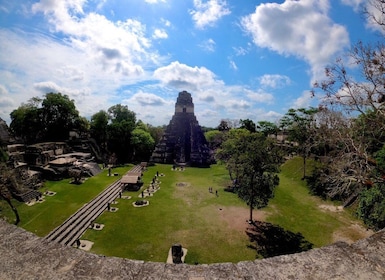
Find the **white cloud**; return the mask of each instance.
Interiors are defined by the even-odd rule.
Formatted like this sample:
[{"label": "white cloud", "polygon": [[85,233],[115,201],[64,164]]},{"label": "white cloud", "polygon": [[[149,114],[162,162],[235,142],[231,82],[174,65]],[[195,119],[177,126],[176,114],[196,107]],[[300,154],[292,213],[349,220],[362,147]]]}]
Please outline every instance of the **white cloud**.
[{"label": "white cloud", "polygon": [[129,99],[127,101],[128,104],[133,104],[131,103],[135,102],[142,106],[163,106],[168,104],[168,102],[162,98],[156,95],[151,93],[147,93],[140,91],[139,92],[135,94]]},{"label": "white cloud", "polygon": [[230,68],[236,71],[238,70],[238,68],[235,62],[231,59],[229,60],[230,66]]},{"label": "white cloud", "polygon": [[261,86],[265,87],[266,88],[273,88],[273,89],[277,88],[281,88],[283,87],[291,84],[291,82],[290,78],[284,75],[280,75],[276,74],[272,75],[270,74],[266,74],[262,76],[259,79]]},{"label": "white cloud", "polygon": [[144,73],[143,65],[147,62],[156,59],[156,53],[148,51],[150,44],[149,40],[145,35],[146,27],[137,20],[129,19],[123,21],[111,22],[103,15],[92,13],[84,14],[83,9],[83,5],[87,2],[83,0],[56,1],[48,0],[43,0],[32,5],[32,11],[35,13],[42,12],[47,18],[51,26],[53,32],[61,32],[72,47],[81,50],[88,57],[92,57],[102,66],[104,71],[109,72],[118,72],[124,75],[139,76]]},{"label": "white cloud", "polygon": [[108,0],[98,0],[101,2],[98,3],[96,8],[97,10],[101,10],[104,6],[107,1]]},{"label": "white cloud", "polygon": [[[241,118],[256,118],[260,119],[266,113],[263,109],[259,109],[261,113],[255,114],[255,107],[257,103],[270,104],[274,103],[274,95],[260,90],[253,90],[240,85],[227,85],[221,80],[216,77],[215,74],[205,67],[192,67],[182,63],[175,61],[164,67],[160,67],[155,71],[153,76],[161,82],[163,88],[170,88],[170,92],[174,93],[178,91],[186,90],[192,94],[196,110],[196,116],[204,118],[206,121],[204,125],[213,127],[217,126],[222,118],[238,119]],[[158,115],[162,115],[157,108]],[[175,102],[174,98],[171,102]]]},{"label": "white cloud", "polygon": [[343,4],[353,7],[355,11],[359,11],[359,7],[360,8],[362,4],[363,4],[368,0],[341,0]]},{"label": "white cloud", "polygon": [[245,89],[245,93],[246,93],[248,98],[253,101],[255,102],[264,103],[271,103],[274,101],[274,97],[272,94],[268,93],[265,92],[261,90],[253,91]]},{"label": "white cloud", "polygon": [[51,81],[45,81],[47,82],[43,82],[35,83],[33,86],[35,89],[43,94],[51,92],[57,93],[60,92],[60,93],[68,95],[72,97],[82,96],[86,96],[90,94],[90,91],[87,89],[82,89],[82,90],[63,87],[62,87]]},{"label": "white cloud", "polygon": [[160,3],[161,2],[165,3],[167,1],[165,0],[145,0],[146,3],[153,4]]},{"label": "white cloud", "polygon": [[253,41],[257,46],[270,49],[283,55],[292,55],[304,60],[310,64],[311,69],[312,79],[316,79],[323,76],[324,72],[324,68],[331,60],[336,55],[349,45],[349,40],[348,33],[344,26],[332,22],[328,15],[329,5],[329,0],[306,0],[298,1],[286,0],[283,4],[273,3],[268,3],[257,6],[254,13],[242,18],[241,23],[244,29],[253,37]]},{"label": "white cloud", "polygon": [[251,103],[245,100],[231,99],[232,100],[228,100],[228,107],[229,105],[232,109],[239,110],[249,110],[247,109],[251,108]]},{"label": "white cloud", "polygon": [[5,86],[4,86],[0,84],[0,96],[8,95],[9,93]]},{"label": "white cloud", "polygon": [[236,56],[243,56],[249,53],[250,46],[247,47],[249,48],[237,47],[233,47]]},{"label": "white cloud", "polygon": [[4,117],[5,116],[9,115],[10,112],[14,109],[15,103],[14,101],[9,94],[9,92],[5,86],[1,84],[0,85],[0,118],[1,118],[7,122],[8,121],[9,123],[9,119]]},{"label": "white cloud", "polygon": [[231,12],[227,7],[226,1],[220,0],[208,0],[206,3],[201,0],[193,0],[195,9],[190,12],[197,28],[203,29],[207,26],[211,26],[215,24],[219,19],[231,13]]},{"label": "white cloud", "polygon": [[383,25],[379,24],[380,21],[380,23],[385,21],[384,16],[383,10],[384,8],[384,3],[377,3],[381,1],[374,0],[372,1],[367,1],[365,7],[365,8],[368,12],[367,22],[366,23],[368,28],[381,32],[383,34],[385,34],[385,29]]},{"label": "white cloud", "polygon": [[161,19],[161,23],[165,25],[163,26],[170,27],[171,26],[171,22],[169,20],[162,18]]},{"label": "white cloud", "polygon": [[306,108],[310,106],[312,99],[312,95],[310,91],[304,91],[300,97],[299,97],[293,102],[292,107],[295,108]]},{"label": "white cloud", "polygon": [[162,29],[155,29],[152,37],[155,39],[167,39],[168,37],[168,35],[166,31]]},{"label": "white cloud", "polygon": [[2,5],[0,5],[0,11],[5,13],[9,13],[10,12],[8,8]]},{"label": "white cloud", "polygon": [[215,48],[216,44],[214,40],[210,38],[210,39],[203,41],[199,46],[204,50],[210,52],[214,52],[215,50]]},{"label": "white cloud", "polygon": [[180,62],[176,61],[167,66],[159,68],[154,72],[154,77],[162,82],[162,83],[175,88],[179,90],[190,90],[194,92],[199,91],[206,88],[221,82],[215,80],[215,74],[206,68],[204,67],[191,67],[187,65],[179,63]]},{"label": "white cloud", "polygon": [[[161,125],[165,124],[169,122],[174,112],[175,99],[173,97],[169,100],[152,93],[140,90],[132,94],[130,92],[126,92],[127,95],[131,95],[129,98],[121,100],[121,104],[127,105],[128,107],[136,113],[137,119],[141,119],[142,121],[150,123],[153,125]],[[152,89],[157,91],[160,89]]]},{"label": "white cloud", "polygon": [[[70,98],[75,100],[75,104],[82,115],[87,117],[94,114],[96,110],[105,109],[121,101],[115,96],[119,88],[144,80],[148,78],[141,68],[137,68],[138,74],[128,75],[132,70],[121,57],[118,52],[106,49],[100,50],[93,56],[88,56],[85,50],[73,47],[69,44],[38,33],[25,33],[19,30],[8,30],[0,29],[0,62],[2,66],[0,70],[0,84],[6,85],[9,95],[6,99],[8,105],[13,99],[13,107],[1,107],[0,117],[9,121],[9,113],[22,103],[34,96],[39,96],[50,91],[68,94]],[[115,65],[117,69],[109,68],[109,64],[100,63],[104,61],[116,61]],[[103,61],[99,56],[104,56]]]},{"label": "white cloud", "polygon": [[[0,117],[9,116],[10,112],[22,103],[34,96],[41,96],[48,92],[60,92],[75,100],[76,106],[82,116],[88,117],[101,109],[107,109],[114,104],[121,103],[128,105],[130,109],[137,113],[138,118],[156,125],[166,124],[171,118],[178,90],[188,90],[193,96],[197,116],[208,116],[203,125],[218,125],[221,118],[227,117],[237,119],[249,115],[256,103],[269,103],[273,101],[272,96],[262,91],[248,89],[241,85],[227,85],[208,68],[201,66],[190,66],[176,61],[164,64],[164,58],[160,57],[151,44],[153,38],[166,38],[167,33],[162,29],[171,26],[170,22],[161,18],[158,32],[135,19],[113,22],[106,17],[95,12],[89,12],[93,7],[87,0],[42,0],[32,5],[33,16],[37,15],[34,19],[44,17],[47,21],[40,21],[41,32],[26,32],[16,28],[0,29],[0,86],[0,105]],[[225,1],[196,1],[201,9],[195,9],[205,13],[206,21],[201,27],[214,24],[223,14],[213,20],[207,20],[211,12],[227,10]],[[205,42],[208,50],[215,50],[216,42],[211,38]],[[44,23],[49,30],[44,31]],[[104,0],[99,4],[108,4]],[[237,68],[233,60],[232,67]]]}]

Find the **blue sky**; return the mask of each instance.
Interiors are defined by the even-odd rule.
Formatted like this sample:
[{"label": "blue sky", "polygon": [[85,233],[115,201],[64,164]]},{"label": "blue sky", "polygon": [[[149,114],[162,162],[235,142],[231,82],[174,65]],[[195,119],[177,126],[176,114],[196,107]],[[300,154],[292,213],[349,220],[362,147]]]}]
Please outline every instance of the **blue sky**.
[{"label": "blue sky", "polygon": [[48,92],[60,92],[73,98],[81,115],[88,118],[98,111],[119,103],[128,106],[142,121],[155,125],[167,124],[172,117],[178,92],[186,90],[192,94],[197,118],[201,125],[213,127],[218,125],[221,119],[244,119],[276,121],[291,108],[316,106],[322,96],[310,97],[311,84],[317,80],[322,80],[324,68],[348,51],[351,46],[359,40],[373,42],[379,39],[379,32],[362,17],[361,11],[367,0],[309,0],[261,1],[219,0],[32,0],[0,0],[0,117],[9,123],[11,111],[34,96],[42,96]]}]

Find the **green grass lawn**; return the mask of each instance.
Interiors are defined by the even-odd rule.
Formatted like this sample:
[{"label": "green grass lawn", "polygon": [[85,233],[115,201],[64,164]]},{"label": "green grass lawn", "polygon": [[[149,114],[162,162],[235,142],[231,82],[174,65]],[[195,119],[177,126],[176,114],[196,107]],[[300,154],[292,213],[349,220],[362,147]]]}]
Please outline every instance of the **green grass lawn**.
[{"label": "green grass lawn", "polygon": [[[171,165],[157,165],[148,168],[144,175],[144,189],[148,186],[157,171],[165,174],[161,179],[160,190],[148,199],[151,205],[136,209],[132,204],[142,192],[126,192],[122,195],[133,196],[130,200],[118,198],[115,207],[119,208],[117,212],[105,212],[95,222],[106,225],[102,231],[87,230],[81,238],[94,242],[91,252],[104,255],[151,261],[165,262],[171,244],[178,243],[189,250],[185,262],[192,264],[198,263],[236,262],[255,259],[257,253],[246,246],[250,243],[245,232],[249,207],[234,194],[226,192],[222,189],[229,184],[228,173],[222,165],[214,165],[210,168],[188,168],[184,171],[171,171]],[[348,234],[351,223],[359,223],[349,211],[335,212],[322,210],[319,205],[333,205],[309,194],[305,182],[301,180],[302,172],[302,159],[295,158],[283,164],[280,176],[280,185],[276,188],[275,196],[266,208],[257,211],[262,211],[267,221],[294,232],[301,232],[305,238],[317,247],[329,244],[333,241],[333,234],[338,231]],[[68,180],[56,182],[46,182],[44,188],[58,193],[54,196],[45,198],[46,202],[30,206],[15,202],[21,217],[20,226],[43,237],[119,177],[107,177],[107,170],[99,175],[89,179],[81,185],[71,185]],[[0,202],[1,215],[7,217],[12,223],[13,215],[9,207]],[[113,171],[122,175],[133,166],[126,166]],[[214,194],[208,193],[209,186],[214,189]],[[177,183],[185,183],[179,187]],[[360,237],[352,235],[352,239]],[[218,198],[215,194],[218,189]]]},{"label": "green grass lawn", "polygon": [[[46,181],[41,191],[49,190],[57,193],[53,196],[45,196],[45,201],[42,203],[37,203],[31,206],[25,204],[14,200],[13,201],[18,210],[20,217],[20,221],[19,226],[40,236],[44,236],[62,223],[71,215],[86,203],[87,203],[104,190],[107,186],[120,178],[121,176],[112,177],[107,176],[108,170],[103,170],[99,175],[89,178],[81,185],[70,184],[70,179],[59,181]],[[14,214],[10,210],[8,206],[3,205],[4,214],[12,224],[14,220]],[[113,169],[113,172],[122,175],[132,168],[131,164],[126,166]]]},{"label": "green grass lawn", "polygon": [[[157,171],[166,174],[161,180],[160,189],[152,197],[148,198],[150,205],[142,208],[136,208],[131,205],[138,197],[140,191],[136,193],[129,192],[123,193],[134,197],[130,200],[118,199],[118,211],[114,213],[105,213],[95,221],[106,225],[102,231],[88,230],[82,238],[96,242],[91,251],[99,254],[162,262],[166,261],[168,251],[172,244],[179,243],[189,250],[185,262],[192,263],[235,262],[255,259],[256,252],[246,247],[248,240],[244,231],[233,229],[219,216],[221,210],[226,206],[237,206],[245,208],[245,204],[234,195],[223,191],[223,187],[229,182],[226,170],[221,166],[215,165],[208,169],[188,168],[184,171],[171,171],[171,165],[158,165],[150,168],[143,176],[146,188]],[[208,190],[210,186],[219,191],[218,197],[214,194],[210,194]],[[177,186],[177,183],[185,183],[185,186]]]},{"label": "green grass lawn", "polygon": [[[298,157],[286,162],[281,168],[280,179],[280,183],[275,192],[274,198],[270,200],[268,207],[262,209],[268,213],[266,220],[274,224],[277,224],[286,229],[295,232],[301,232],[305,238],[317,247],[325,246],[333,242],[333,233],[338,232],[352,239],[359,239],[361,236],[354,236],[354,232],[349,232],[349,227],[353,222],[362,225],[362,222],[355,218],[350,210],[346,210],[339,212],[321,210],[320,205],[336,206],[336,203],[329,201],[324,201],[318,197],[309,195],[309,191],[304,180],[300,180],[303,174],[302,159]],[[311,169],[311,160],[309,163],[309,172]]]}]

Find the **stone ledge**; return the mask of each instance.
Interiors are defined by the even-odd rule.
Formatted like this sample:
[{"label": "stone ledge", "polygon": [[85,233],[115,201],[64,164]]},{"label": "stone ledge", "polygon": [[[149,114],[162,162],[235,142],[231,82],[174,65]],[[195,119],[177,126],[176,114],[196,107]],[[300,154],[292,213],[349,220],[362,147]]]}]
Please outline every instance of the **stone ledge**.
[{"label": "stone ledge", "polygon": [[351,245],[341,242],[324,247],[297,254],[287,255],[260,260],[239,262],[235,264],[231,263],[205,264],[200,265],[172,264],[138,261],[114,257],[106,257],[94,254],[48,241],[22,229],[0,220],[0,279],[124,279],[186,279],[190,280],[223,279],[240,279],[244,280],[261,279],[385,279],[385,229],[366,239],[361,240]]}]

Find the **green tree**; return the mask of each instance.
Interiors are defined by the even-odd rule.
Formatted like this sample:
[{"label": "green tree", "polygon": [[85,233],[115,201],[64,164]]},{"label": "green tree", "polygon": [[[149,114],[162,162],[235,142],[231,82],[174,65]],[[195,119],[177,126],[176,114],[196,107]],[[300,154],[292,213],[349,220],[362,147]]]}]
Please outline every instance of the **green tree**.
[{"label": "green tree", "polygon": [[225,120],[221,120],[219,125],[218,126],[218,130],[221,131],[229,131],[231,128],[229,122]]},{"label": "green tree", "polygon": [[43,119],[41,107],[40,109],[39,105],[41,101],[40,99],[39,102],[36,98],[30,100],[27,104],[23,104],[16,109],[12,111],[10,115],[11,119],[10,128],[14,135],[21,138],[24,142],[28,143],[32,143],[41,140],[43,136],[44,131],[42,119]]},{"label": "green tree", "polygon": [[155,145],[158,144],[161,138],[164,133],[166,126],[153,126],[149,124],[147,124],[147,126],[148,130],[155,142]]},{"label": "green tree", "polygon": [[256,132],[256,125],[252,120],[248,119],[242,120],[241,118],[240,123],[240,128],[242,128],[246,129],[251,132]]},{"label": "green tree", "polygon": [[220,146],[224,140],[225,136],[225,133],[221,131],[217,130],[210,130],[204,133],[204,134],[210,148],[210,149],[214,150],[220,147]]},{"label": "green tree", "polygon": [[85,117],[79,116],[76,120],[75,118],[74,126],[74,130],[75,130],[83,137],[88,137],[90,130],[90,123]]},{"label": "green tree", "polygon": [[382,230],[385,226],[385,185],[382,181],[382,183],[375,185],[370,188],[365,190],[360,194],[358,211],[358,216],[364,221],[366,225],[377,230]]},{"label": "green tree", "polygon": [[134,151],[131,146],[131,138],[132,132],[136,125],[136,114],[132,111],[129,110],[127,106],[119,104],[109,107],[108,112],[111,122],[108,127],[108,147],[110,151],[116,155],[118,162],[127,162],[131,160],[133,155]]},{"label": "green tree", "polygon": [[100,110],[100,111],[92,115],[91,119],[90,126],[91,137],[95,139],[98,145],[104,150],[106,150],[107,146],[107,134],[108,128],[109,116],[107,112],[103,110]]},{"label": "green tree", "polygon": [[131,140],[131,144],[133,148],[134,152],[134,156],[133,159],[139,161],[148,161],[149,158],[155,146],[155,142],[150,133],[142,128],[143,127],[139,126],[132,131]]},{"label": "green tree", "polygon": [[360,193],[359,200],[359,206],[357,210],[358,216],[370,227],[379,230],[385,227],[385,179],[385,146],[375,154],[375,168],[373,176],[366,184],[366,188]]},{"label": "green tree", "polygon": [[[335,63],[325,69],[326,79],[315,83],[313,93],[318,89],[324,94],[324,101],[322,106],[329,108],[337,108],[343,116],[348,116],[350,120],[346,125],[334,126],[335,133],[328,139],[338,139],[337,146],[329,147],[328,158],[324,166],[325,170],[317,180],[324,186],[330,188],[329,194],[336,194],[343,198],[346,206],[359,199],[358,214],[369,225],[381,225],[381,219],[384,220],[384,178],[381,169],[381,161],[377,152],[385,142],[385,93],[384,89],[385,79],[385,50],[384,37],[380,37],[379,42],[365,44],[361,41],[353,45],[346,55],[347,59],[337,59]],[[380,30],[385,32],[385,2],[381,0],[369,0],[366,4],[367,8],[364,12],[364,16]],[[351,65],[355,65],[353,72],[360,74],[351,75]],[[349,61],[349,67],[345,67],[345,61]]]},{"label": "green tree", "polygon": [[238,129],[229,135],[227,139],[222,145],[221,149],[218,151],[217,156],[220,160],[226,163],[226,166],[236,183],[236,191],[239,197],[247,202],[250,208],[250,221],[253,221],[253,208],[261,208],[267,205],[268,201],[274,195],[274,188],[278,185],[279,181],[277,174],[279,170],[279,166],[281,159],[279,151],[271,140],[260,133],[253,133],[244,129]]},{"label": "green tree", "polygon": [[267,121],[259,121],[257,124],[257,130],[258,132],[262,132],[265,136],[272,135],[277,135],[277,134],[279,130],[278,126],[274,123]]},{"label": "green tree", "polygon": [[304,108],[294,109],[290,109],[280,121],[280,125],[282,129],[288,131],[289,135],[289,140],[296,142],[298,145],[298,150],[301,155],[303,159],[303,180],[306,176],[306,160],[314,143],[314,139],[316,131],[316,126],[315,115],[319,109],[311,107],[308,109]]},{"label": "green tree", "polygon": [[74,100],[69,99],[68,95],[63,95],[60,93],[47,93],[44,98],[42,102],[42,111],[43,121],[45,129],[45,140],[60,140],[67,139],[71,130],[75,130],[79,127],[76,127],[76,122],[79,121],[79,114],[77,110],[75,105]]},{"label": "green tree", "polygon": [[216,159],[225,164],[230,176],[231,180],[235,181],[239,177],[242,170],[241,166],[237,164],[243,152],[238,146],[238,142],[240,142],[242,138],[247,137],[245,136],[251,133],[245,129],[232,129],[226,133],[225,139],[217,151],[216,155]]},{"label": "green tree", "polygon": [[74,130],[84,134],[84,133],[88,132],[88,121],[84,118],[80,117],[78,112],[75,107],[74,100],[70,100],[68,96],[60,93],[47,93],[44,99],[42,99],[35,97],[29,100],[27,104],[23,104],[11,112],[11,121],[10,128],[16,136],[21,138],[27,143],[31,143],[39,141],[64,140],[68,139],[70,130]]}]

